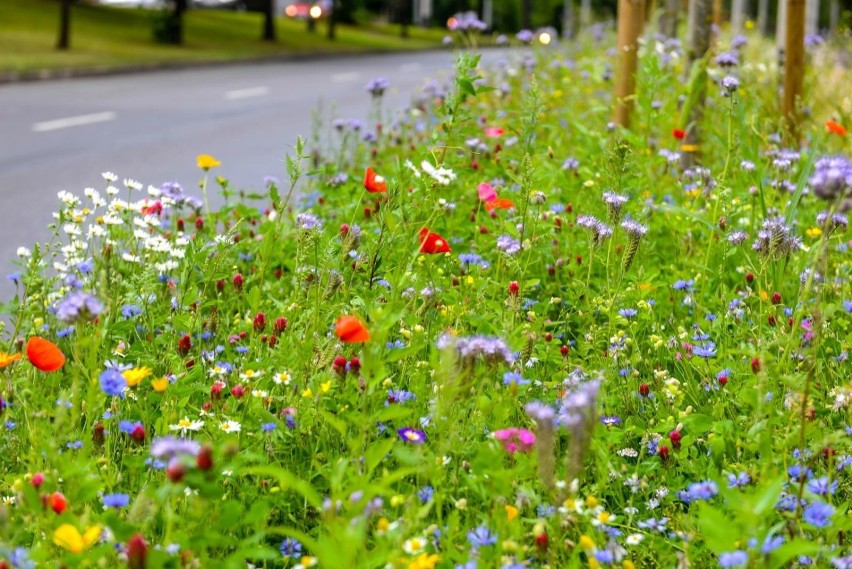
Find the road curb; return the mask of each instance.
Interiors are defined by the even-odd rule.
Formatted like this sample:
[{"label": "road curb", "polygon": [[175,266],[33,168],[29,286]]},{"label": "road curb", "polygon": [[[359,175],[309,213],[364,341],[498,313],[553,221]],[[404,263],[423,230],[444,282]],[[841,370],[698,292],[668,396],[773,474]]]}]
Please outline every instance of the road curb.
[{"label": "road curb", "polygon": [[451,48],[439,48],[428,47],[402,50],[389,50],[375,49],[354,52],[350,51],[340,52],[290,53],[264,57],[254,57],[232,60],[193,61],[132,65],[115,67],[43,70],[19,73],[12,72],[0,73],[0,85],[5,84],[53,80],[100,77],[149,72],[231,66],[245,64],[274,63],[300,61],[313,61],[325,59],[355,58],[365,56],[400,54],[409,53],[413,54],[446,51]]}]

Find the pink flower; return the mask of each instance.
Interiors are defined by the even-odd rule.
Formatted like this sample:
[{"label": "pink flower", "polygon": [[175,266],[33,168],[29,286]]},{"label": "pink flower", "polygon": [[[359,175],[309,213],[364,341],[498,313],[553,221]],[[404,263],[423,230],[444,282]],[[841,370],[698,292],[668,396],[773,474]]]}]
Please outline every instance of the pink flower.
[{"label": "pink flower", "polygon": [[508,428],[495,431],[493,433],[494,438],[500,441],[505,451],[512,455],[518,451],[526,453],[531,450],[536,440],[535,434],[528,430],[516,428]]},{"label": "pink flower", "polygon": [[489,202],[493,201],[497,199],[497,195],[496,191],[493,186],[487,183],[481,183],[478,187],[478,191],[479,199],[485,202]]},{"label": "pink flower", "polygon": [[504,129],[497,127],[489,127],[484,130],[485,136],[489,138],[496,138],[501,136],[505,133]]}]

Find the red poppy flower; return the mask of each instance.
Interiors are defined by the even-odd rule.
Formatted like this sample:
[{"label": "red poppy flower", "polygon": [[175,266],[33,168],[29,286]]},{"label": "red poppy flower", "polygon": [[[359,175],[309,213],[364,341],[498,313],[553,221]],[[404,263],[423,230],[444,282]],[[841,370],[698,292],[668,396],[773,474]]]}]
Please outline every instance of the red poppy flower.
[{"label": "red poppy flower", "polygon": [[826,128],[830,134],[831,133],[836,134],[840,136],[847,136],[847,129],[838,123],[830,120],[825,123]]},{"label": "red poppy flower", "polygon": [[370,336],[369,332],[358,317],[349,315],[344,315],[337,320],[335,332],[339,339],[345,343],[362,343],[370,340]]},{"label": "red poppy flower", "polygon": [[512,209],[515,207],[513,202],[511,200],[503,198],[498,198],[493,200],[486,203],[485,208],[487,211],[491,211],[495,209]]},{"label": "red poppy flower", "polygon": [[387,192],[387,186],[383,177],[376,174],[372,168],[368,167],[365,172],[364,185],[368,192],[373,193],[383,193]]},{"label": "red poppy flower", "polygon": [[436,233],[434,233],[425,228],[422,228],[419,233],[421,244],[420,251],[421,253],[432,254],[452,252],[448,242],[443,237]]},{"label": "red poppy flower", "polygon": [[32,365],[41,371],[50,372],[58,370],[65,364],[65,356],[55,344],[43,338],[34,336],[29,339],[26,348],[27,357]]},{"label": "red poppy flower", "polygon": [[686,134],[684,130],[680,129],[674,129],[672,132],[673,137],[677,139],[678,140],[682,140],[684,139]]}]

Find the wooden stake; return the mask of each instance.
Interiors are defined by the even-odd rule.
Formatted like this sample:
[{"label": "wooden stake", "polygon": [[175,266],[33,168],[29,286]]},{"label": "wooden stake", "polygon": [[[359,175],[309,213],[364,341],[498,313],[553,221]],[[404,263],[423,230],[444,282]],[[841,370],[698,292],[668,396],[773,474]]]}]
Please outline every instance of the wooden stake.
[{"label": "wooden stake", "polygon": [[[688,105],[683,111],[686,120],[685,124],[686,136],[681,147],[681,165],[684,169],[693,167],[699,160],[701,137],[700,127],[703,120],[707,78],[705,57],[710,48],[711,38],[712,0],[691,0],[689,6],[689,31],[686,44],[688,71],[690,78]],[[695,70],[695,66],[701,66]]]},{"label": "wooden stake", "polygon": [[782,112],[788,123],[789,133],[792,139],[798,142],[798,130],[799,126],[798,105],[802,94],[804,69],[805,0],[787,0],[786,21],[785,69]]},{"label": "wooden stake", "polygon": [[716,28],[718,34],[721,29],[723,23],[724,11],[724,4],[723,0],[713,0],[712,15],[712,19],[713,23]]},{"label": "wooden stake", "polygon": [[638,63],[638,38],[644,22],[644,0],[619,0],[618,9],[617,45],[619,61],[618,72],[615,87],[616,108],[615,115],[615,123],[625,128],[629,128],[635,88],[635,79]]}]

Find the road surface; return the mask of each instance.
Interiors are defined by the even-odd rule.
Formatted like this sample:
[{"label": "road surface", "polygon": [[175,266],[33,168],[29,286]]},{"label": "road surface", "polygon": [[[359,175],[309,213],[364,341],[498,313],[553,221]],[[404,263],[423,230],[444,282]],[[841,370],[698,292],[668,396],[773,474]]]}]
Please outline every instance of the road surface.
[{"label": "road surface", "polygon": [[[311,113],[321,98],[326,109],[334,108],[334,116],[323,117],[326,124],[334,118],[366,120],[372,100],[363,88],[369,80],[383,75],[392,86],[385,96],[385,108],[403,108],[428,79],[448,78],[454,58],[450,51],[363,56],[293,62],[258,63],[54,81],[0,85],[0,289],[0,301],[10,298],[15,287],[3,277],[17,269],[13,263],[19,246],[49,239],[50,214],[58,208],[57,194],[61,189],[80,195],[85,187],[105,188],[100,172],[109,171],[154,186],[173,179],[194,192],[200,177],[194,157],[203,152],[217,157],[224,164],[214,172],[229,179],[235,188],[262,189],[265,175],[287,179],[283,158],[300,134],[306,138],[311,130]],[[494,60],[505,55],[490,49],[483,59]]]}]

